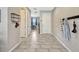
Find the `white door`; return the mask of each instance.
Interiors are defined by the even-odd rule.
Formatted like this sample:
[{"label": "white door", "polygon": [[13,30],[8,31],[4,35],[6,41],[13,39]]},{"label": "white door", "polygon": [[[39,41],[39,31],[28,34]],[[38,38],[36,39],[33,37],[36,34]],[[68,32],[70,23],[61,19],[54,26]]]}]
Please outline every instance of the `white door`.
[{"label": "white door", "polygon": [[26,11],[25,10],[21,10],[20,12],[21,16],[20,27],[20,37],[26,37]]},{"label": "white door", "polygon": [[46,12],[41,12],[40,16],[41,15],[40,23],[40,27],[41,33],[51,33],[51,12],[49,11],[44,11]]},{"label": "white door", "polygon": [[31,13],[27,8],[26,13],[26,30],[27,36],[30,35],[31,31]]}]

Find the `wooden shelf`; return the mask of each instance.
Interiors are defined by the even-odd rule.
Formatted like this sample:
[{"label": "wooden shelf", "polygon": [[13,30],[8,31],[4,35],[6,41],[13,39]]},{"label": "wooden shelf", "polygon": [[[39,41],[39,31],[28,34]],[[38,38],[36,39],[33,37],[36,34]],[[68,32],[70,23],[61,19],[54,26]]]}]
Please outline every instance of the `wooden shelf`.
[{"label": "wooden shelf", "polygon": [[19,22],[20,17],[21,16],[15,13],[11,13],[11,21],[14,22]]}]

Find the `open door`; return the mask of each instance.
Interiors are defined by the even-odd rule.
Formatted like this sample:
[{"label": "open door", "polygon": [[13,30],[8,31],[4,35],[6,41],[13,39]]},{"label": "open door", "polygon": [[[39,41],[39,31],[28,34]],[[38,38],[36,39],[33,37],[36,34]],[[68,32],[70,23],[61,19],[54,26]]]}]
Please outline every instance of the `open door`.
[{"label": "open door", "polygon": [[31,30],[35,30],[39,32],[37,33],[40,33],[40,24],[39,17],[32,17],[31,20]]}]

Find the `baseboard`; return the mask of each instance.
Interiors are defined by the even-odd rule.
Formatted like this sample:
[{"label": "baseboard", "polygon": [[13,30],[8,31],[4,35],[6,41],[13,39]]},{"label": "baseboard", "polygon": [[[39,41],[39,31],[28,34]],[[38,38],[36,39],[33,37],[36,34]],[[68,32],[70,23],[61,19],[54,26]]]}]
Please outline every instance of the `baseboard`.
[{"label": "baseboard", "polygon": [[72,52],[61,40],[56,36],[52,33],[40,33],[43,34],[50,34],[54,36],[60,43],[61,44],[69,51],[67,52]]},{"label": "baseboard", "polygon": [[14,49],[20,45],[22,41],[19,42],[11,48],[8,52],[12,52]]},{"label": "baseboard", "polygon": [[61,44],[69,51],[67,52],[72,52],[61,40],[56,36],[52,33],[51,33],[60,43]]},{"label": "baseboard", "polygon": [[[20,42],[19,42],[8,51],[8,52],[12,52],[14,49],[20,45],[22,41],[20,39]],[[28,39],[31,34],[31,32],[27,35],[26,39]],[[22,37],[20,38],[24,38],[26,37]]]}]

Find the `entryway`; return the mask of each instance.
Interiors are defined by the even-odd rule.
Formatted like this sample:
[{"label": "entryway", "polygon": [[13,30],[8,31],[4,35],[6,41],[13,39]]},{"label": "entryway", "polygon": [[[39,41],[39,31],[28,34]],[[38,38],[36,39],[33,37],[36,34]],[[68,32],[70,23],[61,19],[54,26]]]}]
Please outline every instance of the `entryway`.
[{"label": "entryway", "polygon": [[31,29],[32,31],[35,30],[39,33],[40,33],[40,24],[39,17],[32,17],[31,20]]}]

